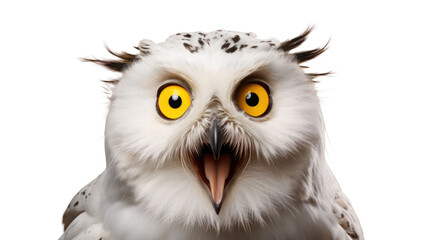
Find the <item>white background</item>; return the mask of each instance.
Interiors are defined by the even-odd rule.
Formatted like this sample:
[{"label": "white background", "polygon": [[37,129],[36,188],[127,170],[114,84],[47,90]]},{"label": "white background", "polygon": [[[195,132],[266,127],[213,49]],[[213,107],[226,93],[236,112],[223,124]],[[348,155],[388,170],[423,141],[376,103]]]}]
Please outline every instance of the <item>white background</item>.
[{"label": "white background", "polygon": [[309,40],[299,49],[308,49],[321,46],[331,38],[330,49],[319,58],[307,64],[315,71],[335,71],[334,75],[321,79],[318,85],[327,127],[329,144],[327,152],[328,162],[358,214],[367,239],[423,239],[428,237],[429,170],[428,61],[429,47],[427,6],[423,2],[410,1],[406,3],[350,1],[333,2],[319,1],[263,1],[142,1],[109,3],[105,1],[71,1],[67,4],[60,1],[1,1],[0,6],[0,161],[0,239],[57,239],[62,233],[61,219],[63,211],[76,192],[104,169],[103,135],[107,101],[99,80],[115,78],[116,74],[89,63],[82,63],[77,58],[95,56],[101,58],[109,57],[104,48],[106,42],[113,50],[135,52],[133,48],[143,37],[159,42],[176,32],[191,31],[210,31],[220,29],[254,32],[261,38],[275,37],[282,40],[296,36],[313,23],[316,27]]}]

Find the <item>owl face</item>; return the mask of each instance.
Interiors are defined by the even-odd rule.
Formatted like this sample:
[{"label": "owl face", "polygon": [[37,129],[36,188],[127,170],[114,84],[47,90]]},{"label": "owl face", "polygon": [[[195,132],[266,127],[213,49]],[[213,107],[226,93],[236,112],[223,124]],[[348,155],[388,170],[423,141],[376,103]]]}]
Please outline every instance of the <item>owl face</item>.
[{"label": "owl face", "polygon": [[114,88],[106,126],[106,147],[108,151],[108,166],[130,187],[135,201],[140,202],[161,219],[187,225],[209,224],[215,227],[228,227],[248,221],[265,222],[264,215],[286,208],[284,199],[293,197],[294,188],[303,168],[312,161],[310,156],[321,142],[323,125],[318,99],[312,82],[299,65],[299,57],[288,52],[291,47],[272,39],[261,41],[252,34],[223,31],[209,33],[185,33],[173,35],[165,43],[156,44],[148,40],[143,40],[138,47],[141,53],[123,72],[123,76]]}]

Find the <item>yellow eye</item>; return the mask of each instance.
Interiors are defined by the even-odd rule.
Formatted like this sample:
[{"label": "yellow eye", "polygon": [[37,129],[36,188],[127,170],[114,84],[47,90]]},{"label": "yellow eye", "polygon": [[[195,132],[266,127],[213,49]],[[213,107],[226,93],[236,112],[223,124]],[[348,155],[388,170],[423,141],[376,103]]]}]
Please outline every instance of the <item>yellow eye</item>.
[{"label": "yellow eye", "polygon": [[238,90],[237,99],[238,106],[242,109],[249,115],[254,117],[258,117],[266,113],[269,107],[270,103],[270,98],[266,88],[257,83],[250,83],[243,86]]},{"label": "yellow eye", "polygon": [[170,85],[162,89],[158,97],[158,108],[162,115],[169,119],[176,119],[182,116],[186,111],[191,104],[191,100],[190,95],[186,89],[178,85]]}]

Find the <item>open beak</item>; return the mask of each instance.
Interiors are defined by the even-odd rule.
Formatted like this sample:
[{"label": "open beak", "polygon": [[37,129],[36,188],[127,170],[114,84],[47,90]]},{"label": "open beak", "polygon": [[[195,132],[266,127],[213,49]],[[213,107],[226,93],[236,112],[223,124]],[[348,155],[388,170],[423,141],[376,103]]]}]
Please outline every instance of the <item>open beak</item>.
[{"label": "open beak", "polygon": [[232,178],[234,166],[236,165],[234,159],[231,149],[224,144],[223,132],[215,115],[212,119],[208,134],[207,135],[210,146],[203,149],[202,154],[202,164],[198,165],[203,168],[200,171],[203,180],[209,189],[210,194],[209,195],[216,213],[219,214],[224,197],[225,190],[227,185]]}]

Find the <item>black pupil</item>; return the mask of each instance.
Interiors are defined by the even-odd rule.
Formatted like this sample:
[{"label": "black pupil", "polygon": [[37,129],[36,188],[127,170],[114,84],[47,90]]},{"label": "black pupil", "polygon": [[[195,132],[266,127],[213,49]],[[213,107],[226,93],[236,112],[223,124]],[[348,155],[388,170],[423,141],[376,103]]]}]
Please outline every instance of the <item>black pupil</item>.
[{"label": "black pupil", "polygon": [[172,108],[176,109],[180,107],[182,103],[182,99],[178,95],[174,94],[169,98],[169,104]]},{"label": "black pupil", "polygon": [[249,106],[253,107],[257,105],[259,102],[259,98],[256,93],[251,92],[246,95],[246,102]]}]

